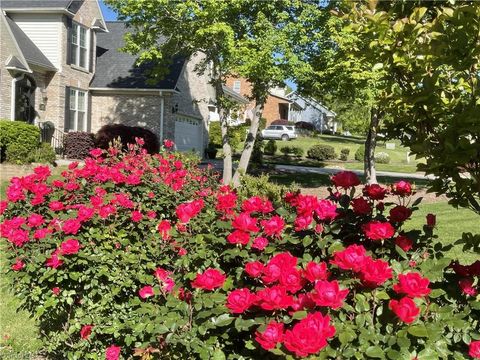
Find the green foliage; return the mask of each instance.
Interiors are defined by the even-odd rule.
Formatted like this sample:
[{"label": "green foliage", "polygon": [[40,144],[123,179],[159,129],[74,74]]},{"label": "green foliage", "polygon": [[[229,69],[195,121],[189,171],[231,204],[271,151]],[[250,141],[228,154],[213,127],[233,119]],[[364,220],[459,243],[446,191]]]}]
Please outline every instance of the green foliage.
[{"label": "green foliage", "polygon": [[271,139],[272,140],[268,140],[267,144],[264,147],[264,154],[274,156],[277,150],[277,148],[276,141]]},{"label": "green foliage", "polygon": [[280,152],[281,152],[285,155],[283,156],[293,155],[297,157],[302,157],[304,154],[304,149],[298,146],[284,146],[280,148]]},{"label": "green foliage", "polygon": [[215,122],[211,121],[209,125],[209,143],[214,145],[215,147],[220,148],[222,147],[222,140],[220,122]]},{"label": "green foliage", "polygon": [[70,132],[65,134],[64,139],[64,153],[67,159],[83,159],[89,156],[89,152],[95,147],[94,136],[93,134],[85,132]]},{"label": "green foliage", "polygon": [[380,152],[375,154],[375,161],[380,164],[389,164],[390,162],[390,156],[386,153],[384,152]]},{"label": "green foliage", "polygon": [[[243,124],[238,126],[233,127],[229,127],[228,132],[229,143],[233,150],[239,149],[245,138],[247,130],[248,130],[248,126]],[[211,122],[209,126],[209,140],[215,147],[221,148],[222,144],[221,129],[220,122]]]},{"label": "green foliage", "polygon": [[345,161],[349,160],[348,159],[348,157],[350,153],[350,149],[348,148],[342,148],[340,154],[340,160]]},{"label": "green foliage", "polygon": [[333,146],[327,145],[318,144],[311,147],[307,152],[307,157],[313,159],[321,161],[336,159],[337,155]]},{"label": "green foliage", "polygon": [[6,161],[18,164],[23,164],[28,163],[32,153],[34,153],[40,142],[40,131],[38,127],[22,122],[18,121],[0,120],[0,141],[1,159],[2,161],[6,159]]},{"label": "green foliage", "polygon": [[364,162],[365,151],[365,147],[363,146],[359,146],[356,151],[354,156],[355,160],[362,162]]},{"label": "green foliage", "polygon": [[254,196],[259,196],[268,198],[276,205],[281,204],[286,194],[290,192],[295,192],[299,191],[298,187],[294,186],[277,185],[269,180],[269,176],[265,174],[258,176],[243,175],[241,186],[237,189],[237,193],[240,199],[244,200]]},{"label": "green foliage", "polygon": [[54,150],[50,144],[48,143],[42,142],[38,148],[36,149],[32,159],[32,162],[41,163],[53,164],[55,162],[56,158],[56,154]]}]

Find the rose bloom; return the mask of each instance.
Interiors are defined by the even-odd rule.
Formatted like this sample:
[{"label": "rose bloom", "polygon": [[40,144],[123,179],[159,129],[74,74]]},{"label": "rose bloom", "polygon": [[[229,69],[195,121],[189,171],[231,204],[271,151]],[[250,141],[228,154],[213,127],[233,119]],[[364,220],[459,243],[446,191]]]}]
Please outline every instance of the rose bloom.
[{"label": "rose bloom", "polygon": [[408,219],[411,215],[412,214],[412,210],[404,206],[399,205],[395,207],[390,210],[390,221],[395,222],[403,222]]},{"label": "rose bloom", "polygon": [[131,216],[131,220],[134,222],[140,222],[142,220],[143,216],[141,212],[139,211],[132,211]]},{"label": "rose bloom", "polygon": [[301,271],[293,268],[283,270],[280,276],[279,281],[280,285],[284,286],[287,291],[291,293],[295,293],[301,289],[302,289],[304,282]]},{"label": "rose bloom", "polygon": [[431,228],[435,227],[436,223],[436,215],[430,213],[426,215],[426,218],[427,226]]},{"label": "rose bloom", "polygon": [[27,223],[29,227],[36,227],[41,226],[44,222],[43,216],[42,216],[38,214],[31,214],[27,220]]},{"label": "rose bloom", "polygon": [[272,286],[272,287],[261,290],[257,292],[258,304],[261,308],[265,310],[270,310],[285,309],[293,304],[293,297],[287,294],[285,287],[281,286]]},{"label": "rose bloom", "polygon": [[398,277],[399,283],[393,286],[393,290],[398,293],[403,293],[412,298],[419,297],[427,296],[431,291],[428,287],[430,283],[429,279],[422,277],[419,273],[415,272],[411,272],[406,274],[399,274]]},{"label": "rose bloom", "polygon": [[372,207],[370,203],[364,198],[363,197],[359,197],[352,200],[351,203],[354,213],[360,215],[367,215],[371,213],[372,211]]},{"label": "rose bloom", "polygon": [[255,303],[257,297],[250,290],[246,288],[236,289],[231,292],[227,297],[227,302],[226,306],[230,311],[232,313],[242,313],[246,311],[251,305]]},{"label": "rose bloom", "polygon": [[388,222],[374,221],[362,225],[362,229],[368,239],[373,240],[384,240],[393,237],[395,230],[393,226]]},{"label": "rose bloom", "polygon": [[261,224],[263,228],[263,232],[268,236],[273,236],[280,237],[283,230],[285,226],[285,222],[282,217],[281,217],[277,215],[274,216],[268,220],[262,220]]},{"label": "rose bloom", "polygon": [[392,278],[392,270],[386,261],[379,259],[374,261],[371,257],[366,257],[363,268],[361,269],[360,276],[365,285],[371,287],[375,287],[381,285],[389,279]]},{"label": "rose bloom", "polygon": [[257,226],[257,219],[253,218],[247,213],[241,213],[236,217],[232,223],[232,227],[237,230],[245,232],[257,232],[260,230]]},{"label": "rose bloom", "polygon": [[329,307],[333,309],[339,308],[343,305],[343,301],[347,296],[349,291],[348,289],[340,290],[339,283],[335,280],[330,282],[321,280],[315,283],[315,291],[311,295],[312,300],[319,306]]},{"label": "rose bloom", "polygon": [[227,277],[218,270],[209,268],[203,273],[197,274],[195,279],[192,283],[192,287],[207,290],[212,290],[216,288],[222,287]]},{"label": "rose bloom", "polygon": [[472,341],[469,345],[469,356],[476,359],[480,359],[480,340],[478,341]]},{"label": "rose bloom", "polygon": [[338,251],[334,253],[334,259],[329,262],[335,265],[344,270],[352,270],[356,272],[360,271],[363,267],[367,257],[365,248],[361,245],[354,244],[349,246],[343,251]]},{"label": "rose bloom", "polygon": [[255,340],[259,343],[262,348],[266,350],[270,350],[276,347],[277,343],[281,343],[283,341],[283,337],[284,323],[278,323],[274,321],[270,321],[263,332],[256,331],[255,336]]},{"label": "rose bloom", "polygon": [[99,148],[94,148],[96,149],[92,149],[89,153],[92,157],[96,158],[102,155],[103,151],[103,150]]},{"label": "rose bloom", "polygon": [[236,230],[227,236],[227,241],[232,244],[237,244],[246,245],[250,241],[250,237],[249,233],[242,231],[238,230]]},{"label": "rose bloom", "polygon": [[317,263],[312,261],[307,264],[304,273],[305,278],[311,282],[314,282],[318,280],[327,280],[327,279],[330,274],[327,268],[327,264],[324,262]]},{"label": "rose bloom", "polygon": [[308,229],[308,228],[313,221],[313,216],[311,215],[301,215],[297,216],[294,222],[295,230],[297,232]]},{"label": "rose bloom", "polygon": [[346,189],[355,186],[359,185],[361,183],[359,177],[354,173],[350,171],[342,171],[331,177],[331,180],[337,188],[338,187],[344,188]]},{"label": "rose bloom", "polygon": [[68,219],[63,223],[62,230],[63,230],[65,234],[77,234],[77,233],[81,226],[81,222],[76,219]]},{"label": "rose bloom", "polygon": [[202,199],[197,199],[199,200],[195,200],[188,203],[179,204],[176,210],[176,214],[181,223],[187,223],[191,220],[190,219],[194,217],[200,213],[204,206],[204,203]]},{"label": "rose bloom", "polygon": [[265,283],[271,283],[279,280],[283,272],[287,272],[296,267],[297,262],[297,258],[291,255],[291,254],[287,252],[285,253],[281,253],[274,256],[267,264],[264,269],[264,275],[262,279]]},{"label": "rose bloom", "polygon": [[404,297],[399,301],[392,299],[389,303],[389,307],[398,317],[402,321],[409,324],[415,321],[420,312],[420,310],[412,299],[407,297]]},{"label": "rose bloom", "polygon": [[393,184],[393,187],[392,192],[396,195],[402,196],[402,197],[410,195],[412,193],[412,189],[411,184],[407,181],[403,181],[403,180]]},{"label": "rose bloom", "polygon": [[165,139],[163,142],[164,146],[168,149],[172,149],[175,145],[173,141],[169,139]]},{"label": "rose bloom", "polygon": [[306,309],[310,310],[314,309],[316,305],[314,301],[312,300],[311,295],[310,293],[301,293],[297,295],[298,296],[294,299],[294,303],[290,306],[294,311],[288,313],[291,315],[296,312],[299,311]]},{"label": "rose bloom", "polygon": [[460,280],[459,281],[459,286],[463,293],[470,296],[475,296],[478,294],[478,290],[473,286],[474,281],[473,278],[465,278]]},{"label": "rose bloom", "polygon": [[252,244],[252,248],[262,251],[263,250],[268,246],[269,242],[267,238],[263,237],[258,237],[254,239]]},{"label": "rose bloom", "polygon": [[320,220],[331,221],[336,218],[338,214],[337,211],[337,206],[332,202],[331,201],[322,199],[318,201],[318,205],[315,210],[315,214],[317,215]]},{"label": "rose bloom", "polygon": [[139,296],[143,299],[153,296],[154,296],[154,292],[152,287],[150,286],[143,286],[139,291]]},{"label": "rose bloom", "polygon": [[94,325],[85,325],[81,328],[80,333],[80,335],[82,339],[88,339],[90,337],[93,326]]},{"label": "rose bloom", "polygon": [[56,296],[58,296],[59,295],[61,291],[59,287],[56,287],[52,288],[52,293]]},{"label": "rose bloom", "polygon": [[105,360],[118,360],[120,355],[121,349],[122,348],[114,345],[112,345],[106,349]]},{"label": "rose bloom", "polygon": [[80,248],[80,244],[77,240],[73,239],[69,239],[61,243],[60,248],[60,254],[63,255],[70,255],[78,253],[78,252]]},{"label": "rose bloom", "polygon": [[12,265],[11,268],[13,271],[19,271],[25,267],[25,263],[22,260],[18,259],[17,259],[15,263],[15,264]]},{"label": "rose bloom", "polygon": [[58,258],[59,248],[52,253],[50,258],[47,259],[45,265],[48,267],[56,268],[60,267],[63,263],[63,261],[62,260]]},{"label": "rose bloom", "polygon": [[161,220],[157,227],[157,228],[163,240],[167,240],[170,239],[170,234],[171,226],[170,221],[166,220]]},{"label": "rose bloom", "polygon": [[261,262],[257,261],[252,261],[254,262],[250,262],[245,265],[245,272],[251,277],[255,278],[261,276],[263,272],[264,266]]},{"label": "rose bloom", "polygon": [[366,185],[363,190],[363,194],[369,197],[370,199],[375,200],[383,200],[385,197],[387,193],[387,189],[384,188],[377,184],[369,184],[371,185]]},{"label": "rose bloom", "polygon": [[406,236],[404,235],[399,235],[395,240],[395,245],[396,245],[406,252],[410,250],[413,246],[413,241]]},{"label": "rose bloom", "polygon": [[296,323],[292,329],[285,332],[283,343],[287,349],[299,357],[305,357],[312,354],[315,354],[327,346],[327,339],[328,339],[334,336],[336,331],[334,326],[330,324],[330,317],[327,315],[323,316],[319,311],[314,313],[310,313],[303,319]]}]

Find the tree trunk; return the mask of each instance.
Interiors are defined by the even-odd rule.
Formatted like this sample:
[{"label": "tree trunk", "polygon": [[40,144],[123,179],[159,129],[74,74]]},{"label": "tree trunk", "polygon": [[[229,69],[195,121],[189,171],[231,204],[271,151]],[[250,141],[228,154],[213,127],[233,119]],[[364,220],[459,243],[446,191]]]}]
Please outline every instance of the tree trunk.
[{"label": "tree trunk", "polygon": [[364,173],[368,184],[377,183],[375,163],[375,152],[377,133],[380,120],[380,116],[378,108],[374,107],[371,110],[370,126],[365,144],[364,165]]},{"label": "tree trunk", "polygon": [[232,180],[232,164],[232,151],[231,147],[229,143],[228,134],[228,113],[222,104],[224,95],[222,83],[221,79],[217,79],[215,82],[216,98],[216,104],[220,122],[222,142],[223,154],[223,184],[229,184]]},{"label": "tree trunk", "polygon": [[256,138],[265,102],[265,100],[256,100],[255,115],[251,122],[250,128],[244,146],[237,170],[236,171],[232,183],[233,187],[239,187],[240,183],[241,176],[245,174],[247,170],[251,156],[253,151]]}]

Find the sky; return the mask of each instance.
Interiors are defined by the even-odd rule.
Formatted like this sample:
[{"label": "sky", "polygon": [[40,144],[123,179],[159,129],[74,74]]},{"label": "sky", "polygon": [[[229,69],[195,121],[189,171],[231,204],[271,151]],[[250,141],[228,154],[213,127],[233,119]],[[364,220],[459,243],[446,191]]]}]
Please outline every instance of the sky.
[{"label": "sky", "polygon": [[[108,21],[112,21],[117,20],[117,14],[105,5],[103,1],[101,0],[100,1],[100,6],[105,20]],[[286,83],[291,88],[295,91],[297,87],[295,83],[287,80]]]}]

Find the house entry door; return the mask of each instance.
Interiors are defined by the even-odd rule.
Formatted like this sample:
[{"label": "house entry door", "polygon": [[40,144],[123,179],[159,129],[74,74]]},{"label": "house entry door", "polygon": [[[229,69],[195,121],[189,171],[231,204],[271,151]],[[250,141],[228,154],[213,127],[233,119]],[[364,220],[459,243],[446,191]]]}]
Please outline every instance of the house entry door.
[{"label": "house entry door", "polygon": [[35,92],[36,86],[35,82],[30,76],[24,75],[23,77],[15,82],[15,120],[20,121],[24,121],[28,123],[33,123],[35,118]]}]

